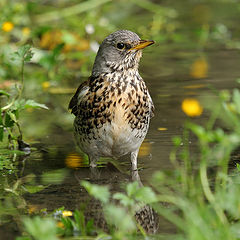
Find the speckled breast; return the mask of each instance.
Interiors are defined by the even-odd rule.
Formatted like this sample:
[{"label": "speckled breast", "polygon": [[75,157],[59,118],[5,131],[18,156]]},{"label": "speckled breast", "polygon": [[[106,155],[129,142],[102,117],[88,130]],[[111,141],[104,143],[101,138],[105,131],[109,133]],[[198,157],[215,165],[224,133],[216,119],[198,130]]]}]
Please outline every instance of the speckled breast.
[{"label": "speckled breast", "polygon": [[151,99],[149,99],[149,94],[144,82],[141,78],[139,74],[125,76],[121,75],[117,76],[115,72],[111,74],[106,74],[90,82],[88,91],[87,92],[79,104],[79,112],[77,117],[75,120],[75,133],[78,143],[86,153],[94,151],[98,152],[100,156],[117,156],[126,154],[139,148],[147,132],[150,120],[151,104]]}]

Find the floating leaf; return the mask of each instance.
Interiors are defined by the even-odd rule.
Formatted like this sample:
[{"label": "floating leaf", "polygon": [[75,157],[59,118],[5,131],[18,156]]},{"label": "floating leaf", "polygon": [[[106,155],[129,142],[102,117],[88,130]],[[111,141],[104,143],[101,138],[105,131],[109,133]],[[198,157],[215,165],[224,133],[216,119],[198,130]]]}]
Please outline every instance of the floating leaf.
[{"label": "floating leaf", "polygon": [[61,184],[66,176],[68,172],[66,169],[57,169],[59,170],[55,170],[43,173],[42,178],[43,185],[44,184]]},{"label": "floating leaf", "polygon": [[27,192],[32,193],[36,193],[40,191],[41,191],[47,187],[48,186],[40,185],[35,186],[31,185],[24,185],[24,188]]}]

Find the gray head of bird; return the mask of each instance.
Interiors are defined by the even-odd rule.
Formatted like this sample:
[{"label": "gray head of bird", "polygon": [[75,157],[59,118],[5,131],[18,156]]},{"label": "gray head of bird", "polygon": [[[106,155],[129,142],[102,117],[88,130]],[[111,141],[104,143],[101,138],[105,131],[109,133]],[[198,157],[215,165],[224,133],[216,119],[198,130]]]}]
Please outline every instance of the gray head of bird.
[{"label": "gray head of bird", "polygon": [[92,76],[97,76],[102,73],[108,73],[116,71],[126,71],[130,69],[134,69],[137,70],[140,59],[142,55],[142,49],[153,44],[155,42],[151,40],[141,40],[139,36],[135,33],[127,30],[119,30],[107,36],[101,44],[98,51],[94,64],[92,72]]}]

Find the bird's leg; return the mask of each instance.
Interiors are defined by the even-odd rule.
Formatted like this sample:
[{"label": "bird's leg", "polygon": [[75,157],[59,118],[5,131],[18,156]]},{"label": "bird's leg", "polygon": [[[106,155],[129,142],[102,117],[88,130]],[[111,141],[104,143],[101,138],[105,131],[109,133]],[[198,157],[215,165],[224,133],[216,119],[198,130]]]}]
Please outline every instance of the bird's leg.
[{"label": "bird's leg", "polygon": [[134,181],[138,182],[139,187],[142,187],[144,185],[142,183],[139,175],[138,170],[133,170],[131,171],[132,181]]},{"label": "bird's leg", "polygon": [[91,168],[95,168],[97,165],[97,163],[96,163],[98,159],[98,157],[92,155],[88,155],[89,160],[89,164]]},{"label": "bird's leg", "polygon": [[131,152],[131,157],[132,171],[136,171],[137,169],[137,158],[139,150],[140,149],[135,150],[137,151]]}]

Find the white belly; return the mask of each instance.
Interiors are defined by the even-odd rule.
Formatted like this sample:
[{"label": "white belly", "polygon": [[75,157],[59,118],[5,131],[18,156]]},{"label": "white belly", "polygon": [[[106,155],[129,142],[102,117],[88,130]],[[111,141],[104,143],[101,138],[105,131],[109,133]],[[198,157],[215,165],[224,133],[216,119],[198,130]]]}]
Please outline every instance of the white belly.
[{"label": "white belly", "polygon": [[[139,130],[136,129],[132,130],[130,126],[126,125],[119,125],[113,122],[111,124],[106,122],[102,128],[98,129],[97,139],[92,139],[88,141],[84,141],[78,142],[80,146],[85,153],[101,157],[119,157],[129,153],[136,151],[140,147],[142,142],[144,139],[146,134],[139,134]],[[146,131],[147,133],[147,128]]]}]

